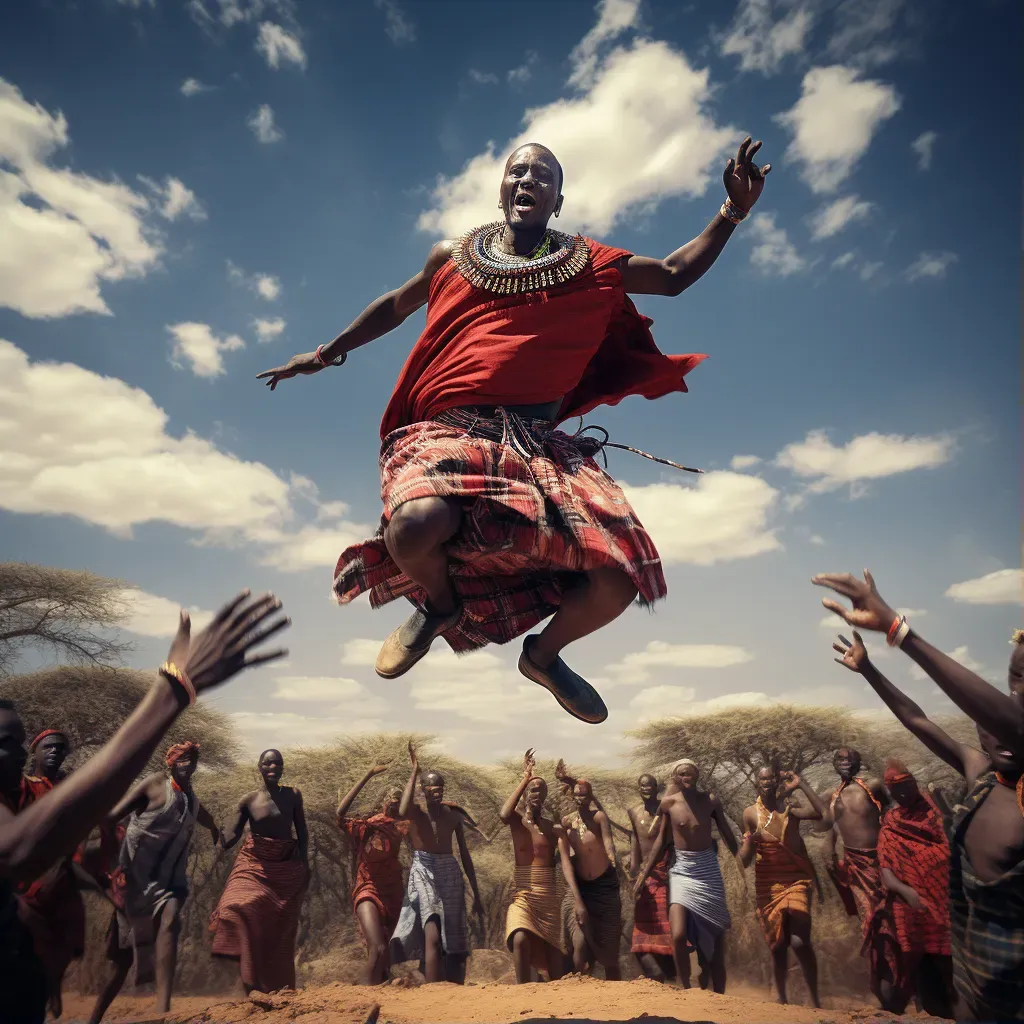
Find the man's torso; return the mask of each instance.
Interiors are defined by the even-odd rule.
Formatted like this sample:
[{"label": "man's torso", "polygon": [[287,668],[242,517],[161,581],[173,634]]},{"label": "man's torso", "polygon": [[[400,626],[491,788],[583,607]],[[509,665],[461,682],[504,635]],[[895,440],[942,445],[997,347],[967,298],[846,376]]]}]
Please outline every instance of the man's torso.
[{"label": "man's torso", "polygon": [[700,852],[710,848],[712,844],[712,808],[710,794],[696,791],[688,800],[681,793],[673,794],[663,801],[673,832],[673,841],[677,850]]},{"label": "man's torso", "polygon": [[250,830],[252,834],[274,839],[291,840],[296,800],[295,790],[290,787],[281,786],[273,795],[264,789],[252,792],[246,800],[250,821]]}]

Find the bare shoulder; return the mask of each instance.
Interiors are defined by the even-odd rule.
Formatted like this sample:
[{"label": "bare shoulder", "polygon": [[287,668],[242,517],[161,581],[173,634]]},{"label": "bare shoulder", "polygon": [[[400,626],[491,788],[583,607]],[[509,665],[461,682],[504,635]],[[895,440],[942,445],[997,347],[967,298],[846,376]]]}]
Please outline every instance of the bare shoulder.
[{"label": "bare shoulder", "polygon": [[260,795],[260,790],[253,790],[243,795],[238,802],[239,809],[246,809],[250,808]]},{"label": "bare shoulder", "polygon": [[296,804],[301,804],[303,801],[303,795],[301,789],[298,787],[288,787]]},{"label": "bare shoulder", "polygon": [[447,239],[438,242],[433,245],[427,257],[424,268],[425,273],[430,277],[451,258],[456,242],[453,240]]},{"label": "bare shoulder", "polygon": [[969,788],[973,786],[978,778],[992,769],[991,759],[979,749],[964,744],[962,748],[962,756],[964,767],[964,776]]}]

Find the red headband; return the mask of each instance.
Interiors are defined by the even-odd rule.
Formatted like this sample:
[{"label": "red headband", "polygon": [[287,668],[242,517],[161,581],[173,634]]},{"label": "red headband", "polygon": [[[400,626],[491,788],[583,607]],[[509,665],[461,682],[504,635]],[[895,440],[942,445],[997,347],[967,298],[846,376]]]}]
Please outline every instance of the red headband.
[{"label": "red headband", "polygon": [[194,754],[198,756],[200,749],[200,744],[190,741],[185,741],[181,743],[173,745],[167,750],[165,757],[165,762],[168,767],[172,767],[180,760]]},{"label": "red headband", "polygon": [[902,765],[898,766],[891,766],[887,765],[883,778],[885,785],[889,786],[914,779],[913,775],[906,770]]},{"label": "red headband", "polygon": [[57,729],[46,729],[38,734],[31,742],[29,746],[29,751],[34,752],[39,743],[44,739],[52,735],[59,735],[67,738],[65,733],[61,730]]}]

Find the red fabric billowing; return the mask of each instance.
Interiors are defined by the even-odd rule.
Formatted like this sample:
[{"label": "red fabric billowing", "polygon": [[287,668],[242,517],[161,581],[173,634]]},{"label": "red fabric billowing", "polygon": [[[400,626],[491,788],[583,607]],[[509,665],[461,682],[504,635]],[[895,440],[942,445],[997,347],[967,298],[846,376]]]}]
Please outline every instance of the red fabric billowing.
[{"label": "red fabric billowing", "polygon": [[403,367],[381,425],[382,438],[402,426],[430,419],[447,409],[468,405],[527,405],[563,400],[559,421],[583,414],[602,404],[613,405],[632,393],[651,399],[687,389],[683,377],[707,356],[697,354],[666,356],[659,351],[650,332],[651,320],[639,314],[624,290],[617,262],[631,253],[587,239],[591,255],[588,265],[570,281],[543,291],[509,296],[496,296],[467,282],[451,260],[437,271],[431,283],[426,326]]},{"label": "red fabric billowing", "polygon": [[404,893],[402,870],[399,858],[402,840],[408,835],[409,825],[407,820],[392,819],[380,812],[368,818],[342,817],[337,823],[351,838],[354,847],[356,866],[353,884],[352,901],[353,911],[363,900],[370,900],[377,906],[385,934],[389,936],[395,927],[401,910]]}]

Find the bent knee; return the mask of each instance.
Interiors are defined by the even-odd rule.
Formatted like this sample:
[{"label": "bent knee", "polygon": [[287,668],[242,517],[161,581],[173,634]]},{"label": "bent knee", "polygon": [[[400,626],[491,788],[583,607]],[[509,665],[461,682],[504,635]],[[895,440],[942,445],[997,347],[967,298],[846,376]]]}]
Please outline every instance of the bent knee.
[{"label": "bent knee", "polygon": [[530,941],[529,934],[524,930],[520,929],[515,932],[512,937],[512,947],[514,952],[528,951],[530,946]]},{"label": "bent knee", "polygon": [[639,593],[638,587],[632,578],[622,569],[609,567],[592,570],[588,575],[591,585],[600,589],[611,598],[624,605],[628,605],[636,599]]},{"label": "bent knee", "polygon": [[368,946],[368,955],[371,961],[378,965],[386,961],[388,950],[387,944],[382,941],[373,943]]},{"label": "bent knee", "polygon": [[386,541],[389,551],[398,558],[414,556],[448,539],[457,529],[461,513],[457,505],[449,499],[438,497],[428,497],[413,500],[400,505],[393,513],[386,529]]}]

